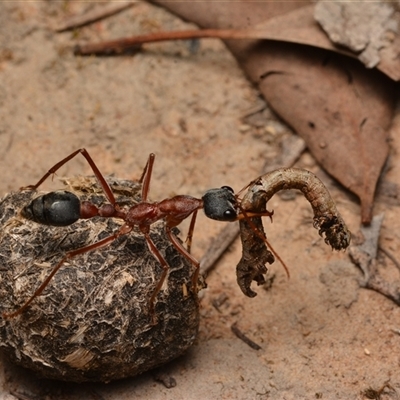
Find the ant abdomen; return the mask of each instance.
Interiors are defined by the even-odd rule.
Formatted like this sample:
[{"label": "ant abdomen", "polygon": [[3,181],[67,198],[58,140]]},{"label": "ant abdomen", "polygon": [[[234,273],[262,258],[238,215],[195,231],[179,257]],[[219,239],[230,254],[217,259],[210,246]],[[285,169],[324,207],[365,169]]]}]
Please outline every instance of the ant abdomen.
[{"label": "ant abdomen", "polygon": [[21,210],[21,215],[25,218],[41,224],[53,226],[67,226],[72,224],[80,218],[80,200],[74,193],[61,190],[42,195],[34,199],[26,206]]}]

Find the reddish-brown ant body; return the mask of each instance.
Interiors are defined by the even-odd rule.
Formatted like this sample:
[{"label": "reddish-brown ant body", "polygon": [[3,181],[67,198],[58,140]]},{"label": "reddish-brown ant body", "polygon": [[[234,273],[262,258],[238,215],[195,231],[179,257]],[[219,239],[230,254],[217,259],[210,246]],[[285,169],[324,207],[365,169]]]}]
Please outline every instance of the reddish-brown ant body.
[{"label": "reddish-brown ant body", "polygon": [[[80,219],[86,219],[95,217],[114,218],[122,219],[124,223],[115,233],[97,242],[66,253],[43,282],[34,293],[20,308],[13,312],[2,314],[6,318],[12,318],[22,313],[36,297],[40,295],[63,264],[68,260],[76,256],[108,245],[121,236],[129,233],[137,226],[144,236],[150,251],[162,266],[163,272],[153,292],[149,302],[150,310],[154,311],[154,302],[166,278],[169,267],[164,257],[158,250],[150,236],[150,226],[157,221],[164,220],[167,234],[175,248],[194,265],[195,271],[192,277],[192,287],[196,290],[199,274],[199,263],[190,253],[191,242],[198,209],[204,209],[205,215],[209,218],[222,221],[234,221],[255,216],[272,216],[272,213],[267,211],[255,214],[243,211],[232,189],[227,186],[207,191],[203,197],[199,199],[186,195],[179,195],[156,202],[149,202],[148,198],[151,176],[155,158],[155,154],[150,154],[140,181],[142,184],[141,201],[126,210],[117,203],[113,192],[86,149],[78,149],[56,164],[34,185],[26,186],[22,190],[36,190],[45,180],[78,154],[82,154],[90,165],[109,203],[103,205],[99,207],[88,201],[81,201],[75,194],[65,191],[56,191],[37,197],[22,210],[22,215],[26,218],[42,224],[54,226],[68,226]],[[181,243],[171,230],[191,215],[187,239],[187,250]]]}]

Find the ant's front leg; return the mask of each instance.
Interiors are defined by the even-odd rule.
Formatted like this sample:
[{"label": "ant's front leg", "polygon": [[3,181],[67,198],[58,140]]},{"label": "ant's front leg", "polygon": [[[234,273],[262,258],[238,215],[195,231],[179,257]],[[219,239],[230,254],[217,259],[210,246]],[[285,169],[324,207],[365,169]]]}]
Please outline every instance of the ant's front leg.
[{"label": "ant's front leg", "polygon": [[244,210],[241,206],[239,206],[240,212],[237,216],[237,220],[248,219],[256,217],[261,217],[266,216],[270,218],[271,222],[273,222],[273,218],[272,218],[274,214],[274,210],[270,211],[267,210],[262,212],[253,212]]},{"label": "ant's front leg", "polygon": [[189,227],[185,243],[186,243],[187,249],[187,253],[191,254],[191,249],[193,237],[193,234],[197,216],[197,211],[199,210],[195,210],[192,215],[192,216]]},{"label": "ant's front leg", "polygon": [[150,298],[149,303],[149,311],[152,318],[153,324],[157,324],[157,318],[155,314],[155,302],[156,298],[160,291],[167,276],[168,270],[169,270],[169,266],[167,262],[163,256],[157,248],[150,236],[150,229],[148,225],[139,227],[144,236],[150,251],[153,255],[159,262],[163,270],[162,274]]}]

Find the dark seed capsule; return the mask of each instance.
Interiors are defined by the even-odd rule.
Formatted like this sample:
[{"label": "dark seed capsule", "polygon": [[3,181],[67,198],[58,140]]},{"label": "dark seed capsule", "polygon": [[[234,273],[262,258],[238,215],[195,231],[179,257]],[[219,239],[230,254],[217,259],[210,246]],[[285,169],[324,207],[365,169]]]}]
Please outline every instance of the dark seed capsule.
[{"label": "dark seed capsule", "polygon": [[67,226],[77,221],[80,217],[80,200],[76,195],[70,192],[61,190],[49,193],[38,197],[32,200],[31,203],[24,207],[21,212],[23,217],[41,224],[53,226]]}]

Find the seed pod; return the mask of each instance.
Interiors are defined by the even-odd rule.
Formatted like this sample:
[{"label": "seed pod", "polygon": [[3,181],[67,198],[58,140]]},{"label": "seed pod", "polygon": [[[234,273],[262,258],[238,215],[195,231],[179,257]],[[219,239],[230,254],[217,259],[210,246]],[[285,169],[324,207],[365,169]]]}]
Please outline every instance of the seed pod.
[{"label": "seed pod", "polygon": [[[351,234],[336,207],[335,203],[327,189],[317,176],[306,170],[295,168],[280,168],[258,178],[249,185],[240,206],[246,211],[260,212],[265,211],[267,203],[273,195],[282,190],[293,189],[300,190],[310,203],[314,213],[313,225],[324,238],[325,242],[336,250],[346,249],[350,243]],[[264,275],[267,271],[264,263],[272,264],[275,259],[260,236],[254,233],[254,225],[259,232],[263,232],[261,218],[252,218],[252,226],[244,219],[240,221],[240,232],[243,249],[243,255],[237,267],[237,280],[242,292],[251,298],[257,295],[249,286],[253,280],[260,284],[265,282]]]},{"label": "seed pod", "polygon": [[[73,258],[63,265],[40,296],[20,316],[6,320],[0,317],[0,345],[6,355],[14,362],[32,370],[42,377],[78,382],[91,381],[106,382],[136,375],[174,359],[191,346],[197,335],[199,322],[198,294],[193,292],[191,286],[193,267],[174,247],[166,236],[163,222],[152,225],[151,236],[157,247],[165,257],[170,267],[169,273],[162,289],[156,298],[154,318],[149,311],[149,301],[163,269],[148,250],[143,234],[135,231],[121,237],[108,246]],[[38,194],[34,192],[25,191],[6,195],[0,202],[0,303],[2,312],[10,312],[18,308],[36,289],[66,252],[95,242],[115,232],[121,223],[115,219],[96,218],[80,220],[68,227],[52,227],[39,224],[21,217],[20,212]],[[102,193],[91,178],[70,181],[79,198],[99,204],[106,202]],[[111,185],[118,201],[130,206],[138,201],[139,185],[132,182],[115,180]]]}]

